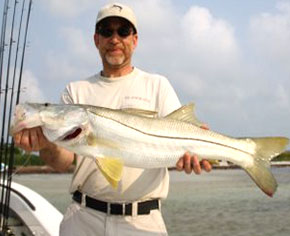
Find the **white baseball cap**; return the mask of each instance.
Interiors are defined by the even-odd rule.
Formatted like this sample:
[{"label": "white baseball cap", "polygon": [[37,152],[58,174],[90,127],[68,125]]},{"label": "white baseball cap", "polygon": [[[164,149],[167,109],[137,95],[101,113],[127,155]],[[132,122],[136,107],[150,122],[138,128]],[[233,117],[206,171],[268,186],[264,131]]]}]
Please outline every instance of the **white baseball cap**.
[{"label": "white baseball cap", "polygon": [[102,7],[98,13],[96,23],[97,26],[103,19],[110,17],[120,17],[125,19],[130,22],[133,26],[136,32],[137,32],[137,22],[136,17],[132,9],[129,7],[125,5],[118,3],[111,3],[113,4],[104,5],[106,6]]}]

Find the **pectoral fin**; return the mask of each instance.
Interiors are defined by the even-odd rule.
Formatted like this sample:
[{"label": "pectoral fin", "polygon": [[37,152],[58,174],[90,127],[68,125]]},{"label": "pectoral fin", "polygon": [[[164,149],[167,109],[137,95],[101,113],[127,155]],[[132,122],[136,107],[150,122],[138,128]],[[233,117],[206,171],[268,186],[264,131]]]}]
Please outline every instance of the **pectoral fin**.
[{"label": "pectoral fin", "polygon": [[122,174],[123,166],[123,161],[117,158],[112,158],[106,157],[104,158],[100,158],[96,159],[96,163],[99,168],[101,172],[113,188],[116,189],[121,178]]}]

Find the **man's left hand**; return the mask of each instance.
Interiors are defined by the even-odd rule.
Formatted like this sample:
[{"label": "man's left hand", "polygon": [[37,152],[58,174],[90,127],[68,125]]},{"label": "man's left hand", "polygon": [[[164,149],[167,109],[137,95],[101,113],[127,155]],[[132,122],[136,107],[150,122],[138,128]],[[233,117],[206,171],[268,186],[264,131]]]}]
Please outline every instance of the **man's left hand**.
[{"label": "man's left hand", "polygon": [[[206,172],[210,172],[212,168],[211,164],[206,160],[203,160],[199,161],[198,157],[195,155],[191,156],[187,151],[178,161],[176,164],[176,169],[179,171],[184,171],[188,174],[191,174],[193,170],[195,174],[201,174],[203,168]],[[210,128],[205,124],[204,124],[200,127],[207,130]]]},{"label": "man's left hand", "polygon": [[192,171],[196,174],[201,174],[203,168],[206,172],[210,172],[212,168],[211,164],[206,160],[199,161],[198,157],[195,155],[191,156],[187,151],[178,161],[176,164],[176,169],[179,171],[184,171],[188,174],[192,173]]}]

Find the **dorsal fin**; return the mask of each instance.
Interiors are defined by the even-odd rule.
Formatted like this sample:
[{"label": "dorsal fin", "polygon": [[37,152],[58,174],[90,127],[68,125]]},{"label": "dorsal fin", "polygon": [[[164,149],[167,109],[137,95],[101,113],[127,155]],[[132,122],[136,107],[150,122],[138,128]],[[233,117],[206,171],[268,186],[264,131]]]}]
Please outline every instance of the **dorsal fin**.
[{"label": "dorsal fin", "polygon": [[131,114],[137,115],[145,117],[153,118],[157,118],[157,114],[159,114],[155,111],[146,110],[133,108],[124,108],[122,109],[121,110],[121,111]]},{"label": "dorsal fin", "polygon": [[204,124],[203,123],[199,121],[196,117],[194,113],[194,109],[195,105],[193,103],[189,103],[191,104],[185,105],[174,111],[165,117],[167,119],[173,119],[177,120],[191,123],[199,127],[200,127]]}]

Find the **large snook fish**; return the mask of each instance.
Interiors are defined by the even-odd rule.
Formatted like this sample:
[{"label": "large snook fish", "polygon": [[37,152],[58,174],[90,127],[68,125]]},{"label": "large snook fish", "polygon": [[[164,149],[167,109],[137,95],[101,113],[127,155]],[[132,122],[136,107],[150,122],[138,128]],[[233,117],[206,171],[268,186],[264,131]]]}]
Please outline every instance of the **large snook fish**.
[{"label": "large snook fish", "polygon": [[289,142],[289,138],[279,137],[249,138],[233,138],[208,130],[203,129],[198,127],[193,112],[193,104],[184,106],[163,118],[153,117],[153,112],[138,110],[115,110],[106,108],[83,105],[31,104],[27,103],[16,106],[13,123],[11,130],[15,133],[27,128],[41,126],[44,134],[48,140],[80,155],[93,158],[106,178],[113,187],[117,187],[121,177],[123,165],[138,168],[150,168],[173,167],[181,156],[187,151],[208,160],[223,160],[231,162],[243,168],[250,176],[261,190],[271,197],[275,193],[277,186],[276,181],[269,168],[270,160],[285,150]]}]

